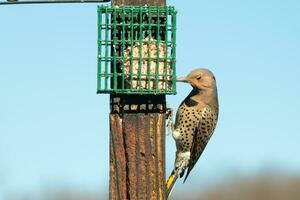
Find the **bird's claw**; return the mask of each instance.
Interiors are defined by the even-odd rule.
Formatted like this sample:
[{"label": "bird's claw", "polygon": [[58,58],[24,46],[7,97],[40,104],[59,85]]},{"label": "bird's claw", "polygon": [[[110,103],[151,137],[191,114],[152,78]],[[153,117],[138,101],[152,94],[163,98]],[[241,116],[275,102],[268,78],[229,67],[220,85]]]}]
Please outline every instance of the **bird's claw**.
[{"label": "bird's claw", "polygon": [[166,113],[166,118],[168,121],[167,120],[168,135],[172,134],[173,130],[174,132],[174,128],[173,113],[173,109],[171,107],[167,106]]}]

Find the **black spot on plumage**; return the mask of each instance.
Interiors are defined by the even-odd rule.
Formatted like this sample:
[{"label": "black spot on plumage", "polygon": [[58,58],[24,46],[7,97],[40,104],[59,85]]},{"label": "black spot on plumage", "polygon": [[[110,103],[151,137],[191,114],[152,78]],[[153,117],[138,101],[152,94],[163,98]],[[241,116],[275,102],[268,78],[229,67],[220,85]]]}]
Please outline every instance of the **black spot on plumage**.
[{"label": "black spot on plumage", "polygon": [[189,98],[190,99],[186,99],[185,101],[185,105],[189,107],[195,106],[198,105],[198,102],[195,101]]}]

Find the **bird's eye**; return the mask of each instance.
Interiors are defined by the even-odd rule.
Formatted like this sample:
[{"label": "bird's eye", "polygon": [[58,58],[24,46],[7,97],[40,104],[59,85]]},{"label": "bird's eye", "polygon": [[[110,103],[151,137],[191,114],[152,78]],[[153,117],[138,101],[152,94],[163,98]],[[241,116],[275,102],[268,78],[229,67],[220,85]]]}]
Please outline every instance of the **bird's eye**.
[{"label": "bird's eye", "polygon": [[200,80],[201,78],[201,76],[199,76],[195,79]]}]

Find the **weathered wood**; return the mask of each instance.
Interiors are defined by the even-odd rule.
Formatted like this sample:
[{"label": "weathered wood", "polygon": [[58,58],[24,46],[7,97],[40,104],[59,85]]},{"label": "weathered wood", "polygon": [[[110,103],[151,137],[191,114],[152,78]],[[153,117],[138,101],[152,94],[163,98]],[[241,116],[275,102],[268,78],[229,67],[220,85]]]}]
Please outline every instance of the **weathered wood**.
[{"label": "weathered wood", "polygon": [[164,199],[165,165],[164,157],[165,141],[164,126],[165,128],[165,118],[164,114],[152,113],[147,114],[141,113],[130,113],[124,114],[122,119],[118,114],[110,114],[111,123],[118,126],[112,127],[111,125],[111,148],[110,152],[111,156],[110,165],[110,199],[122,199],[139,200],[148,199],[159,200]]},{"label": "weathered wood", "polygon": [[[111,111],[110,118],[110,180],[109,199],[112,200],[165,200],[165,122],[166,104],[165,95],[111,95],[110,98]],[[166,5],[166,0],[112,0],[113,5],[155,5],[162,6]]]},{"label": "weathered wood", "polygon": [[148,199],[155,200],[163,200],[165,191],[165,159],[164,155],[165,145],[165,95],[155,96],[134,96],[127,95],[123,96],[111,96],[111,103],[110,126],[111,133],[110,138],[110,200],[119,200],[123,199],[138,200]]},{"label": "weathered wood", "polygon": [[127,177],[126,176],[126,160],[124,144],[122,119],[116,114],[111,114],[110,117],[110,185],[109,196],[111,200],[114,199],[127,199],[126,184]]}]

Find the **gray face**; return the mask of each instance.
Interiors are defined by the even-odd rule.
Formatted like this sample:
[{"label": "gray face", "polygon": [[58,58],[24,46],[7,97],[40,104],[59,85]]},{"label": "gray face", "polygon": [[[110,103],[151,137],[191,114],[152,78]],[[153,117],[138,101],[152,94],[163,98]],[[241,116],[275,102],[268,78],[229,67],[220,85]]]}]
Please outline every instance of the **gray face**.
[{"label": "gray face", "polygon": [[210,70],[202,68],[198,68],[200,69],[196,69],[191,72],[185,77],[184,77],[177,79],[178,81],[183,82],[187,82],[191,84],[194,87],[201,89],[205,89],[212,88],[210,89],[216,88],[216,82],[215,78],[213,74]]}]

